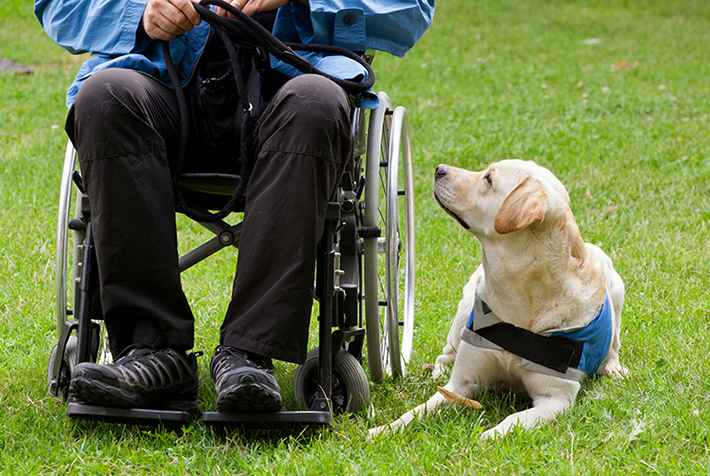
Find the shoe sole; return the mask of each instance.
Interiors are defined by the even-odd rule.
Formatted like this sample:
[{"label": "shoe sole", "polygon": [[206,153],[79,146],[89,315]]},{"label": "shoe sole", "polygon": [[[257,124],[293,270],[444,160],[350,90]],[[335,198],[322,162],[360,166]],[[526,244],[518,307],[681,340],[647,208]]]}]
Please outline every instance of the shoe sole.
[{"label": "shoe sole", "polygon": [[245,369],[240,376],[240,381],[230,386],[219,392],[216,411],[220,412],[235,413],[258,412],[277,412],[281,410],[282,406],[282,398],[278,390],[271,388],[267,382],[263,381],[267,379],[262,371],[255,370],[251,372]]},{"label": "shoe sole", "polygon": [[69,392],[70,396],[78,402],[101,406],[124,408],[140,408],[184,411],[197,414],[199,407],[196,400],[168,399],[163,395],[146,400],[138,394],[130,393],[88,378],[78,376],[71,381]]}]

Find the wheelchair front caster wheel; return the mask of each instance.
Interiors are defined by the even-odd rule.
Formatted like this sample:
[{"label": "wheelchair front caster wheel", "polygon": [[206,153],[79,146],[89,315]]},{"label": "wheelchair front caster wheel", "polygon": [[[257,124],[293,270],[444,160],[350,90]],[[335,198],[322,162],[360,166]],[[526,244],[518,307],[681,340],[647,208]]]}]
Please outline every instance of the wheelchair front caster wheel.
[{"label": "wheelchair front caster wheel", "polygon": [[[364,370],[356,358],[347,351],[342,350],[335,356],[332,379],[332,393],[331,398],[334,414],[351,413],[358,413],[370,403],[370,393],[369,382]],[[302,403],[306,408],[311,409],[311,404],[318,398],[323,395],[319,381],[319,366],[318,347],[308,351],[306,362],[297,368],[294,378],[294,392],[296,400]]]},{"label": "wheelchair front caster wheel", "polygon": [[72,335],[68,338],[58,375],[54,375],[54,366],[57,358],[58,350],[58,344],[55,344],[50,356],[48,367],[47,384],[50,395],[57,396],[64,395],[68,389],[71,378],[71,374],[73,369],[76,364],[78,341],[77,337]]}]

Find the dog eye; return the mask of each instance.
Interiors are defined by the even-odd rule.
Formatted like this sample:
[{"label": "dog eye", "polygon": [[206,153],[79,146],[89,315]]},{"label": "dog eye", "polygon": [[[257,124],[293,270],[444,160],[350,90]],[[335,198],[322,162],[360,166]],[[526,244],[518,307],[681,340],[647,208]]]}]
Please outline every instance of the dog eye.
[{"label": "dog eye", "polygon": [[492,176],[490,172],[483,177],[484,182],[488,185],[492,185]]}]

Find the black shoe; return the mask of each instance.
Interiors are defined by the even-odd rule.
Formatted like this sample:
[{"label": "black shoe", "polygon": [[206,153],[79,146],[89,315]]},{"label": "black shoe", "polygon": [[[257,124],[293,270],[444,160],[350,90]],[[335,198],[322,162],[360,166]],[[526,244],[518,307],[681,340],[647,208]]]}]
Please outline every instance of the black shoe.
[{"label": "black shoe", "polygon": [[81,363],[74,368],[68,395],[76,401],[94,405],[127,408],[142,408],[186,411],[197,414],[198,380],[198,373],[195,353],[187,355],[169,348],[158,350],[141,346],[134,346],[111,364],[105,365],[90,363]]},{"label": "black shoe", "polygon": [[251,412],[275,412],[280,410],[282,406],[282,400],[278,383],[274,376],[269,373],[273,368],[270,359],[256,359],[235,348],[219,345],[216,349],[211,361],[211,373],[218,396],[216,410],[220,412],[238,413]]}]

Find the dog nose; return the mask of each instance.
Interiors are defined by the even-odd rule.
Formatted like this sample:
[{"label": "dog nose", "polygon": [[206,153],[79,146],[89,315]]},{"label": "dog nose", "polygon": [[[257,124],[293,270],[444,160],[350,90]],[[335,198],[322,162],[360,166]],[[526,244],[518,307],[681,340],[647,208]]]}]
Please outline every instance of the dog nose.
[{"label": "dog nose", "polygon": [[438,164],[435,170],[435,178],[439,178],[445,176],[448,172],[448,168],[447,166],[443,164]]}]

